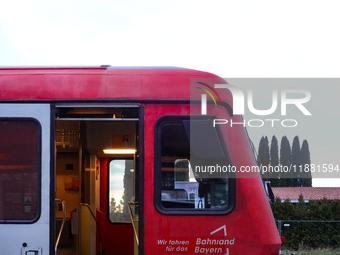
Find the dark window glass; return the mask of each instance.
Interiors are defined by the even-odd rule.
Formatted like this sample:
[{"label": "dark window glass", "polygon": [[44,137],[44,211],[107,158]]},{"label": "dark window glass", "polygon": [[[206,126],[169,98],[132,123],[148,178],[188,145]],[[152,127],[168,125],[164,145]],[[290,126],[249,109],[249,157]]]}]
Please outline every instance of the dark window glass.
[{"label": "dark window glass", "polygon": [[230,166],[231,162],[220,130],[213,128],[212,118],[191,118],[188,116],[164,116],[158,120],[156,124],[155,147],[156,152],[155,165],[155,180],[156,196],[159,201],[155,201],[156,207],[163,213],[174,211],[190,211],[198,213],[205,213],[209,211],[216,211],[225,212],[231,208],[232,200],[231,188],[229,176],[225,173],[218,175],[212,175],[200,172],[205,167],[220,165],[221,166]]},{"label": "dark window glass", "polygon": [[40,140],[41,128],[39,123],[32,119],[0,119],[0,223],[17,222],[25,222],[30,223],[35,221],[39,218],[41,205],[40,192],[41,178],[40,161],[41,157],[40,148]]}]

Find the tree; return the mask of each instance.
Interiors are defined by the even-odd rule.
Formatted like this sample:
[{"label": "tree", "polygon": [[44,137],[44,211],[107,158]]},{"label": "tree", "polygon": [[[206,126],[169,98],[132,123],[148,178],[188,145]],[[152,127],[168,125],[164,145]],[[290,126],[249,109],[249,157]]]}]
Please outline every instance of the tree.
[{"label": "tree", "polygon": [[283,138],[282,136],[280,151],[280,162],[282,166],[282,169],[285,169],[281,172],[280,185],[282,187],[288,187],[290,186],[290,182],[289,180],[291,177],[289,173],[290,172],[284,171],[290,168],[291,162],[291,151],[289,142],[286,136],[284,136]]},{"label": "tree", "polygon": [[295,136],[293,141],[292,150],[291,160],[292,168],[291,167],[292,171],[294,169],[295,176],[292,176],[292,180],[291,178],[290,181],[291,186],[296,187],[302,186],[302,183],[300,171],[299,165],[300,167],[300,145],[298,136]]},{"label": "tree", "polygon": [[262,136],[260,140],[258,152],[258,158],[260,165],[262,161],[262,156],[264,153],[264,137]]},{"label": "tree", "polygon": [[279,158],[278,141],[274,134],[272,138],[270,148],[267,136],[262,137],[259,144],[258,157],[259,165],[266,166],[271,166],[262,178],[270,181],[272,187],[292,187],[303,186],[307,187],[312,185],[312,177],[310,171],[305,172],[304,169],[310,169],[310,156],[308,143],[305,139],[300,150],[299,136],[295,136],[291,148],[289,141],[286,136],[283,136],[281,140],[280,151],[280,160]]},{"label": "tree", "polygon": [[300,161],[302,169],[302,177],[301,175],[302,181],[302,186],[307,187],[311,187],[312,185],[312,178],[311,171],[306,172],[305,169],[310,169],[310,164],[311,164],[309,148],[308,142],[305,139],[302,144],[301,150],[300,153]]},{"label": "tree", "polygon": [[[258,158],[260,161],[261,166],[265,166],[268,167],[270,163],[269,148],[269,142],[267,136],[266,137],[262,137],[260,141],[259,148]],[[267,179],[270,177],[268,176],[262,176]]]},{"label": "tree", "polygon": [[[279,166],[278,143],[277,139],[274,134],[271,141],[270,152],[270,164],[274,170],[274,167]],[[280,172],[273,172],[270,176],[271,186],[273,187],[277,187],[279,186],[279,182]]]}]

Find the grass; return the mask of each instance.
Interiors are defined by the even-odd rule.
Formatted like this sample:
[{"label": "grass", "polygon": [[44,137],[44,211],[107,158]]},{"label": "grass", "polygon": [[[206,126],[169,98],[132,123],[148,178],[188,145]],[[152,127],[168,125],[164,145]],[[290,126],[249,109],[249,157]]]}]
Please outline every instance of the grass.
[{"label": "grass", "polygon": [[300,255],[340,255],[340,249],[334,249],[336,250],[330,249],[318,249],[314,250],[300,250],[296,251],[286,250],[282,250],[281,255],[289,255],[293,254]]}]

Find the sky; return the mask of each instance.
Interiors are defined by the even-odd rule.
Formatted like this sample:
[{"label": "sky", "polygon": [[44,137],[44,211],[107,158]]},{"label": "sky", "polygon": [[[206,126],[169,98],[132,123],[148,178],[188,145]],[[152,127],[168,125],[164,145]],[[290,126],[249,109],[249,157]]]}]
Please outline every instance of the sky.
[{"label": "sky", "polygon": [[[107,64],[114,66],[174,66],[190,68],[210,72],[226,78],[339,78],[340,40],[339,32],[340,16],[340,0],[303,0],[267,1],[221,0],[203,1],[199,0],[133,1],[100,0],[94,1],[78,0],[42,1],[38,0],[24,1],[13,0],[0,3],[0,66],[97,66]],[[312,79],[316,82],[307,82],[298,85],[310,91],[312,96],[306,107],[312,112],[312,117],[294,115],[289,117],[298,119],[301,124],[287,135],[291,143],[295,135],[299,135],[301,145],[304,139],[308,140],[311,152],[311,159],[318,164],[338,164],[337,158],[340,152],[338,148],[339,136],[336,129],[339,125],[338,116],[339,83],[337,79]],[[278,128],[270,129],[248,129],[256,148],[262,135],[281,137],[287,130]],[[314,186],[340,186],[340,179],[314,180]],[[247,86],[257,95],[253,103],[261,101],[261,91],[265,86],[255,87],[251,84]],[[262,94],[270,104],[270,93],[268,89]],[[324,131],[325,138],[321,140],[320,131]],[[293,114],[299,114],[299,110],[295,109]]]},{"label": "sky", "polygon": [[112,160],[109,167],[110,171],[110,180],[109,178],[110,184],[110,188],[109,186],[110,192],[110,196],[109,201],[111,201],[111,198],[115,198],[116,203],[119,204],[124,194],[124,182],[125,164],[125,160]]}]

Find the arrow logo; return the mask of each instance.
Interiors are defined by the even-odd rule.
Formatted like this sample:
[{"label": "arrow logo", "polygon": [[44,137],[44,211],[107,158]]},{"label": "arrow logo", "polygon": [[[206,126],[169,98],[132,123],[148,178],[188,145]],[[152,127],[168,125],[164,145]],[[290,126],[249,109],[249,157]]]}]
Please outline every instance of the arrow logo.
[{"label": "arrow logo", "polygon": [[228,236],[227,235],[226,225],[223,225],[223,226],[211,232],[210,235],[212,235],[219,231],[223,229],[224,231],[224,236]]},{"label": "arrow logo", "polygon": [[229,248],[226,248],[226,254],[224,255],[229,255]]}]

